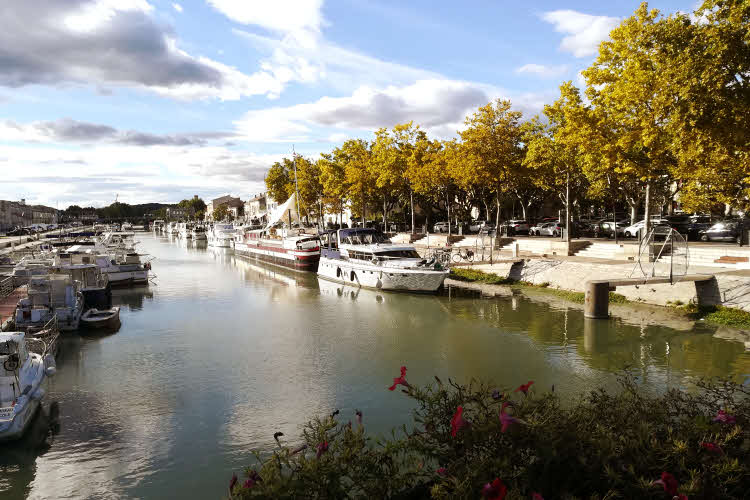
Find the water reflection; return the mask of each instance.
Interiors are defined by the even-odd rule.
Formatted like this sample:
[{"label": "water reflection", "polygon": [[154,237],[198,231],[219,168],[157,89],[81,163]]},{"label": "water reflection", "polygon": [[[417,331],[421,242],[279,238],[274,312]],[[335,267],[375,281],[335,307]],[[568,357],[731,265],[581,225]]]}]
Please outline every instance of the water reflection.
[{"label": "water reflection", "polygon": [[472,377],[494,380],[508,387],[533,378],[539,391],[554,386],[561,393],[580,393],[602,385],[613,387],[614,374],[627,365],[639,370],[647,386],[689,385],[697,376],[749,374],[750,356],[732,333],[696,324],[652,308],[622,309],[611,321],[586,321],[580,307],[548,293],[505,286],[489,294],[481,290],[449,287],[437,295],[414,295],[353,288],[275,266],[234,256],[231,252],[173,238],[143,236],[141,249],[155,256],[156,283],[146,288],[113,291],[113,304],[121,306],[122,327],[117,334],[100,338],[65,337],[57,375],[50,383],[48,399],[60,401],[60,431],[48,449],[13,458],[13,452],[0,451],[0,496],[4,498],[84,498],[88,497],[213,498],[225,490],[230,471],[239,470],[252,459],[252,450],[270,450],[276,430],[293,442],[308,417],[327,414],[337,407],[345,417],[362,408],[370,433],[382,433],[405,422],[411,409],[409,400],[386,389],[401,364],[408,365],[410,383],[430,383],[434,374],[466,380]]}]

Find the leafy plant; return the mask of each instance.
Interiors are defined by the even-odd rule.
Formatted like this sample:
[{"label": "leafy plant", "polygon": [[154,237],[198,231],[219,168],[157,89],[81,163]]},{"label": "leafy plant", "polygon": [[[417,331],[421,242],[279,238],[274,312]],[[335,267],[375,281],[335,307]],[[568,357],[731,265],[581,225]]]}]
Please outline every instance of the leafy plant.
[{"label": "leafy plant", "polygon": [[478,498],[607,498],[745,498],[750,488],[750,391],[744,386],[724,380],[699,382],[700,392],[693,394],[672,388],[661,395],[647,395],[630,374],[620,376],[620,390],[614,393],[601,389],[571,400],[562,400],[554,390],[537,394],[533,380],[512,390],[473,380],[466,384],[439,380],[422,388],[408,384],[404,367],[390,389],[402,386],[402,392],[416,403],[412,423],[386,439],[374,439],[366,434],[361,412],[351,416],[354,422],[338,413],[312,420],[304,429],[301,443],[290,446],[281,445],[270,457],[257,456],[257,464],[241,479],[233,478],[229,488],[231,498]]}]

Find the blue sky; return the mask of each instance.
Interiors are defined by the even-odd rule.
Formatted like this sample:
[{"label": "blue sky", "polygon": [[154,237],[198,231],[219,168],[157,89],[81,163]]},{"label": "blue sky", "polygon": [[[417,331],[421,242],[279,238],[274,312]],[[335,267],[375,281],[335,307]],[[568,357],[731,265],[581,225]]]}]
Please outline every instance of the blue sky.
[{"label": "blue sky", "polygon": [[[638,8],[638,2],[550,1],[513,2],[506,0],[468,2],[333,0],[184,0],[3,0],[0,10],[0,197],[64,207],[72,203],[103,206],[118,198],[128,203],[175,202],[194,193],[209,198],[229,193],[244,198],[263,190],[263,175],[271,164],[294,149],[313,159],[351,137],[369,137],[376,128],[413,120],[437,138],[453,137],[468,113],[495,98],[508,98],[529,117],[555,99],[559,83],[567,79],[581,84],[579,73],[594,60],[598,44],[618,22]],[[695,9],[694,0],[650,2],[649,6],[670,13]]]}]

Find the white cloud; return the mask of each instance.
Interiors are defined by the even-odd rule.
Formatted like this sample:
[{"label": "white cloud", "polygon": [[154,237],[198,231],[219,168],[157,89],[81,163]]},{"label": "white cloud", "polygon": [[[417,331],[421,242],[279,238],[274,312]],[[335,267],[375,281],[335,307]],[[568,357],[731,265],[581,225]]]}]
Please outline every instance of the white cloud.
[{"label": "white cloud", "polygon": [[571,53],[576,57],[586,57],[596,54],[600,42],[608,38],[610,31],[618,25],[619,19],[614,17],[590,15],[571,10],[557,10],[548,12],[542,15],[543,20],[554,25],[556,31],[566,35],[561,42],[560,49]]},{"label": "white cloud", "polygon": [[568,65],[544,65],[529,63],[531,64],[526,64],[516,69],[516,73],[522,73],[534,74],[544,78],[551,78],[561,76],[568,71]]},{"label": "white cloud", "polygon": [[155,146],[150,148],[124,145],[101,145],[78,150],[50,145],[42,148],[30,148],[22,146],[0,144],[0,169],[5,174],[0,185],[0,199],[17,199],[24,196],[30,203],[42,203],[53,206],[59,201],[61,209],[71,203],[100,206],[109,205],[117,192],[121,200],[129,203],[172,202],[197,194],[206,197],[214,197],[229,191],[243,195],[264,190],[263,178],[272,163],[280,160],[283,155],[259,154],[235,151],[222,146],[206,147]]},{"label": "white cloud", "polygon": [[36,0],[30,3],[25,0],[3,0],[3,11],[12,12],[14,21],[0,30],[0,86],[15,88],[36,84],[58,86],[74,83],[104,88],[125,87],[147,90],[171,97],[186,99],[218,98],[224,100],[234,100],[249,96],[262,95],[277,97],[294,75],[285,75],[270,68],[261,68],[253,74],[246,74],[235,68],[205,57],[197,57],[180,49],[173,29],[155,16],[153,6],[145,0]]},{"label": "white cloud", "polygon": [[269,54],[261,63],[261,67],[272,74],[281,81],[298,81],[310,83],[324,80],[339,91],[350,92],[363,84],[378,86],[411,84],[416,80],[442,78],[437,73],[375,58],[352,50],[346,49],[326,41],[322,36],[308,37],[299,37],[297,33],[289,34],[280,39],[262,36],[235,28],[234,33],[250,43],[254,49]]},{"label": "white cloud", "polygon": [[[237,134],[244,140],[251,142],[308,142],[321,141],[338,142],[344,138],[413,120],[434,136],[442,138],[452,137],[462,128],[465,117],[493,99],[508,96],[506,92],[492,86],[463,81],[441,79],[417,80],[411,85],[377,88],[369,86],[360,86],[348,97],[324,97],[314,102],[285,107],[278,107],[251,111],[235,122]],[[511,96],[515,108],[523,111],[525,116],[538,112],[549,95],[529,93]]]},{"label": "white cloud", "polygon": [[183,11],[183,7],[178,3],[172,3],[172,8],[173,6],[174,10],[180,13],[184,12]]},{"label": "white cloud", "polygon": [[242,24],[259,26],[274,31],[283,33],[305,31],[319,32],[323,21],[322,10],[322,0],[207,0],[209,4],[232,20]]}]

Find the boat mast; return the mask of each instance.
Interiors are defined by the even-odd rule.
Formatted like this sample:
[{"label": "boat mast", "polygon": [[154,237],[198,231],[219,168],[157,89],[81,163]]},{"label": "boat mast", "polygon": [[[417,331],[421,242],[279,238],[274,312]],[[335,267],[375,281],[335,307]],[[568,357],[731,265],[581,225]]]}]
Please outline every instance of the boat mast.
[{"label": "boat mast", "polygon": [[[294,149],[294,144],[293,146],[293,163],[295,180],[296,202],[298,218],[301,224],[301,214],[299,204],[299,197],[297,177],[296,162],[296,153]],[[290,221],[290,231],[291,229],[291,219]]]}]

